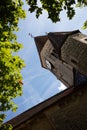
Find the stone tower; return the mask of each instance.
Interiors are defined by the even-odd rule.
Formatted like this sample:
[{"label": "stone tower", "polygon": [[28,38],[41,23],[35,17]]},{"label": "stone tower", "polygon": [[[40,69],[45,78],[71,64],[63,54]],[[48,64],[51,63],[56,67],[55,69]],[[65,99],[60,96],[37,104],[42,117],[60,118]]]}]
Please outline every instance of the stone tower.
[{"label": "stone tower", "polygon": [[43,67],[50,70],[56,77],[68,87],[77,86],[81,85],[87,82],[87,36],[82,34],[79,30],[74,30],[76,31],[66,32],[57,32],[49,33],[45,36],[41,36],[35,37],[35,41],[40,58],[41,63],[42,67]]}]

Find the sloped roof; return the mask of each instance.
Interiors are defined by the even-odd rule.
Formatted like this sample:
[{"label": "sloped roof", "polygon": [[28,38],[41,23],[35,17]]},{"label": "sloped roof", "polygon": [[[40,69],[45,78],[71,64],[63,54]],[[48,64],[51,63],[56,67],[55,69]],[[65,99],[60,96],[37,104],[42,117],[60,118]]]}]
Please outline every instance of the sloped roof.
[{"label": "sloped roof", "polygon": [[55,103],[59,100],[60,100],[66,96],[74,91],[74,90],[73,86],[72,88],[69,88],[61,92],[50,98],[43,102],[28,110],[17,116],[9,121],[6,122],[8,125],[9,123],[13,125],[13,127],[16,127],[20,125],[32,117],[39,112],[50,106]]},{"label": "sloped roof", "polygon": [[52,42],[53,46],[57,48],[57,49],[61,47],[61,46],[64,42],[68,36],[79,32],[79,30],[75,30],[73,31],[59,32],[51,32],[44,36],[38,36],[34,38],[35,40],[35,41],[39,55],[41,51],[45,44],[48,38],[51,42]]},{"label": "sloped roof", "polygon": [[75,31],[62,32],[52,32],[48,33],[48,37],[49,39],[52,43],[56,50],[61,51],[59,50],[69,35],[71,35],[75,34],[79,32],[79,30],[73,30]]},{"label": "sloped roof", "polygon": [[38,52],[40,55],[40,53],[46,42],[48,38],[47,36],[38,36],[34,38]]},{"label": "sloped roof", "polygon": [[[49,122],[50,121],[52,121],[53,125],[57,128],[58,127],[62,129],[62,122],[62,120],[64,124],[63,125],[67,126],[68,125],[70,129],[70,126],[72,121],[73,127],[76,128],[78,128],[79,125],[82,126],[83,123],[84,125],[84,121],[86,121],[85,124],[87,124],[87,116],[86,112],[87,108],[87,100],[86,102],[87,94],[87,85],[83,85],[85,86],[75,87],[71,87],[61,92],[47,100],[32,108],[24,112],[18,116],[7,122],[8,123],[12,124],[14,128],[14,130],[16,130],[16,128],[18,128],[22,126],[26,128],[27,126],[26,127],[26,122],[30,123],[31,126],[28,127],[32,128],[33,127],[32,122],[32,120],[34,120],[33,124],[37,125],[36,120],[37,117],[38,119],[40,114],[42,116],[44,112],[46,115],[45,119]],[[39,118],[42,119],[44,119],[44,117],[43,116]],[[74,115],[74,117],[72,116],[71,118],[72,112]],[[80,124],[75,123],[79,121]],[[70,118],[67,116],[65,115],[69,115],[70,117]],[[43,128],[42,130],[48,130]],[[59,124],[61,125],[57,126],[59,122]],[[43,126],[45,124],[42,124],[42,128]],[[78,112],[79,114],[75,114]],[[47,116],[48,118],[49,116],[48,120],[47,120]],[[81,117],[82,119],[78,118]],[[53,121],[51,120],[54,119]],[[78,125],[76,126],[73,125]],[[73,128],[71,129],[72,130],[73,130]],[[84,103],[84,107],[83,105]],[[80,116],[80,112],[81,114]],[[67,120],[68,118],[68,122]],[[69,121],[71,120],[71,122]],[[24,129],[26,130],[28,129]],[[63,130],[65,130],[64,128]],[[84,111],[81,111],[82,110]],[[77,120],[74,120],[75,119]],[[38,128],[39,130],[39,127]]]}]

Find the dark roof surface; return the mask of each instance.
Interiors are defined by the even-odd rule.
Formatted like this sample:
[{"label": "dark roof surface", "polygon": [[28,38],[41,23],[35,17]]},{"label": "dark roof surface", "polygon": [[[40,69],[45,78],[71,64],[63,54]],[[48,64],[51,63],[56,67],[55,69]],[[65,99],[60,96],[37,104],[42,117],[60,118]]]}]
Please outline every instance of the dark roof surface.
[{"label": "dark roof surface", "polygon": [[22,123],[29,119],[36,114],[41,111],[53,104],[59,100],[66,96],[74,91],[74,90],[73,86],[72,88],[69,88],[59,93],[52,97],[41,103],[30,109],[26,111],[14,118],[7,122],[8,123],[12,124],[15,128],[16,127]]},{"label": "dark roof surface", "polygon": [[[48,130],[48,127],[49,129],[50,130],[85,130],[87,129],[87,94],[87,85],[83,85],[85,86],[75,87],[77,88],[73,87],[69,88],[56,95],[49,99],[43,102],[29,110],[23,113],[11,120],[6,123],[8,123],[12,124],[14,128],[14,130],[26,130],[30,129],[35,130],[41,129],[39,130]],[[49,123],[49,128],[48,126]]]},{"label": "dark roof surface", "polygon": [[39,55],[46,42],[48,38],[47,36],[39,36],[34,38],[35,40],[35,41]]},{"label": "dark roof surface", "polygon": [[51,42],[52,42],[53,46],[57,48],[57,49],[60,48],[68,36],[73,34],[81,32],[79,30],[75,30],[73,31],[59,32],[51,32],[44,36],[38,36],[34,38],[35,40],[35,41],[39,55],[41,51],[45,44],[48,38]]}]

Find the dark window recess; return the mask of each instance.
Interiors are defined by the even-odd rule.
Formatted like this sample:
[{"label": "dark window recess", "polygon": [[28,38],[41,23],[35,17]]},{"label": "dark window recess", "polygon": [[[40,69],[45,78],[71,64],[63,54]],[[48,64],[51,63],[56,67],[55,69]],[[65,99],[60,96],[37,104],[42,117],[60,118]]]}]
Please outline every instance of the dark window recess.
[{"label": "dark window recess", "polygon": [[86,41],[87,41],[87,38],[83,39]]},{"label": "dark window recess", "polygon": [[59,57],[58,52],[57,54],[56,50],[53,50],[51,54],[53,56],[57,58]]},{"label": "dark window recess", "polygon": [[51,62],[51,69],[54,69],[55,68],[53,64]]},{"label": "dark window recess", "polygon": [[73,59],[71,59],[71,62],[76,65],[77,65],[77,61]]},{"label": "dark window recess", "polygon": [[83,75],[79,72],[76,70],[74,70],[74,79],[75,81],[74,82],[76,87],[82,85],[86,84],[87,82],[87,77]]}]

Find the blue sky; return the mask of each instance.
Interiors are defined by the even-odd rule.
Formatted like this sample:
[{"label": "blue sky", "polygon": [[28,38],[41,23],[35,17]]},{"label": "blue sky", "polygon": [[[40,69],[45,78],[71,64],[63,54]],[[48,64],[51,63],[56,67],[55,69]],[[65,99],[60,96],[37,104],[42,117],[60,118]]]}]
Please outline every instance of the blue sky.
[{"label": "blue sky", "polygon": [[20,29],[18,33],[17,32],[18,40],[21,43],[23,43],[24,47],[19,53],[19,54],[25,61],[26,66],[22,71],[24,85],[23,86],[23,94],[22,96],[15,99],[15,103],[17,103],[19,107],[17,111],[17,112],[14,113],[10,111],[7,112],[7,116],[6,120],[8,120],[16,116],[26,110],[45,100],[50,97],[63,90],[66,87],[58,80],[57,80],[55,76],[47,70],[43,69],[41,66],[39,58],[35,44],[34,39],[29,36],[28,34],[31,33],[33,36],[46,35],[46,33],[51,32],[66,31],[70,31],[74,30],[79,29],[82,33],[87,34],[87,30],[81,30],[81,27],[83,23],[86,19],[87,9],[86,7],[82,9],[76,9],[76,14],[73,20],[68,20],[64,11],[61,14],[61,21],[56,23],[55,24],[50,21],[52,20],[47,19],[47,14],[44,10],[43,15],[41,15],[37,20],[34,13],[30,14],[27,10],[28,10],[28,7],[25,3],[24,8],[27,12],[27,16],[25,20],[20,20],[19,27]]}]

